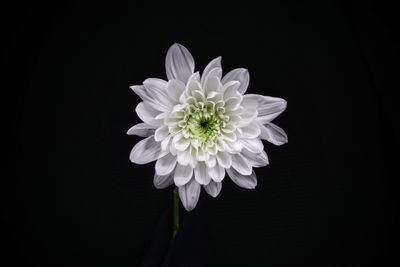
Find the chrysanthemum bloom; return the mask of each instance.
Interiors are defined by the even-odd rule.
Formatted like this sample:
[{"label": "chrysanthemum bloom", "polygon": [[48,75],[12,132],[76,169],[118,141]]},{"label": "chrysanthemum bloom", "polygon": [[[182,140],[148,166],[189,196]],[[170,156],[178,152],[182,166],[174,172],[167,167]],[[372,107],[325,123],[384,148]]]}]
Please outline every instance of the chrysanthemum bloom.
[{"label": "chrysanthemum bloom", "polygon": [[135,145],[130,153],[130,161],[139,164],[145,164],[156,160],[155,168],[154,185],[158,188],[165,188],[174,183],[178,187],[181,201],[186,210],[192,210],[197,204],[202,186],[209,195],[216,197],[221,190],[221,183],[227,173],[234,183],[244,188],[254,189],[258,182],[253,167],[261,167],[269,164],[261,138],[278,146],[287,142],[287,136],[283,130],[271,122],[286,109],[286,100],[279,98],[245,93],[249,84],[249,73],[245,68],[235,69],[222,76],[221,56],[213,60],[208,64],[201,75],[195,69],[194,58],[183,45],[173,44],[168,51],[165,64],[168,81],[156,78],[146,79],[142,85],[132,86],[133,91],[143,100],[136,106],[136,112],[143,123],[139,123],[128,130],[127,134],[147,137]]}]

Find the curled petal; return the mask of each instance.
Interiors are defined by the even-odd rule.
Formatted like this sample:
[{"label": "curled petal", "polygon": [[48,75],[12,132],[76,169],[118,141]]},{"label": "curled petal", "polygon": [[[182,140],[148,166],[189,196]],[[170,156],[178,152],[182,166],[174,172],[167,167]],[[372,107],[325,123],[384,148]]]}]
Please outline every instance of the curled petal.
[{"label": "curled petal", "polygon": [[250,151],[250,152],[255,153],[260,153],[262,152],[264,148],[263,144],[260,139],[261,138],[256,138],[252,139],[240,139],[241,144],[242,142],[243,147]]},{"label": "curled petal", "polygon": [[165,175],[159,175],[156,173],[155,173],[153,181],[154,186],[158,189],[163,189],[173,184],[173,173],[172,173]]},{"label": "curled petal", "polygon": [[133,163],[140,164],[145,164],[153,161],[157,159],[161,154],[161,147],[160,143],[159,143],[154,140],[154,136],[150,136],[145,139],[142,140],[135,145],[131,151],[130,155],[130,159]]},{"label": "curled petal", "polygon": [[180,103],[187,103],[190,98],[189,96],[192,96],[194,91],[200,91],[203,89],[198,81],[191,81],[187,83],[186,88],[183,94],[181,94],[180,99]]},{"label": "curled petal", "polygon": [[266,123],[270,122],[280,115],[286,108],[287,104],[285,100],[271,104],[266,105],[258,107],[258,114],[257,121],[262,124],[266,124]]},{"label": "curled petal", "polygon": [[159,142],[165,139],[169,134],[168,126],[164,126],[166,125],[163,126],[158,128],[157,129],[155,132],[155,141]]},{"label": "curled petal", "polygon": [[180,198],[183,205],[186,210],[189,211],[193,210],[197,204],[198,200],[199,200],[200,192],[201,187],[200,186],[195,179],[192,179],[192,180],[183,186],[180,186],[178,191],[179,193]]},{"label": "curled petal", "polygon": [[179,103],[180,96],[181,96],[185,89],[185,85],[182,81],[178,80],[170,80],[169,82],[168,80],[167,88],[168,94],[171,99],[174,103],[175,104]]},{"label": "curled petal", "polygon": [[246,108],[251,107],[256,107],[258,114],[257,120],[262,124],[268,123],[274,119],[282,113],[286,109],[287,103],[285,99],[275,97],[265,96],[254,94],[249,94],[244,96],[241,105]]},{"label": "curled petal", "polygon": [[222,70],[219,68],[214,68],[214,69],[210,71],[210,72],[205,79],[203,88],[206,96],[208,97],[212,92],[218,92],[221,86],[220,77],[222,73]]},{"label": "curled petal", "polygon": [[253,153],[247,150],[248,149],[243,149],[241,152],[241,153],[253,167],[263,167],[269,164],[268,156],[267,155],[265,151],[263,151],[259,153]]},{"label": "curled petal", "polygon": [[188,83],[193,81],[200,82],[200,75],[198,71],[194,73],[189,77],[188,82]]},{"label": "curled petal", "polygon": [[155,127],[145,123],[139,123],[130,128],[127,132],[128,135],[136,135],[142,137],[147,137],[151,135],[154,135],[155,131]]},{"label": "curled petal", "polygon": [[251,139],[255,138],[259,136],[261,132],[259,125],[259,124],[253,121],[248,125],[241,128],[240,127],[241,133],[240,137],[243,138],[247,139]]},{"label": "curled petal", "polygon": [[[218,68],[222,70],[222,69],[221,68],[221,57],[216,57],[218,58],[213,59],[206,67],[203,72],[201,76],[201,83],[204,87],[205,78],[206,79],[211,70],[215,69],[213,68]],[[222,73],[222,71],[221,70],[221,75]],[[221,77],[222,76],[218,77],[221,78]]]},{"label": "curled petal", "polygon": [[242,100],[242,96],[240,94],[238,97],[234,97],[230,98],[225,101],[225,105],[224,107],[226,110],[227,111],[237,110],[240,106],[240,104]]},{"label": "curled petal", "polygon": [[170,173],[174,170],[177,161],[176,156],[174,156],[170,153],[168,153],[168,154],[158,159],[155,166],[156,173],[159,175],[166,175]]},{"label": "curled petal", "polygon": [[256,119],[258,114],[257,109],[253,107],[248,107],[247,109],[246,107],[240,115],[240,119],[237,122],[236,126],[238,127],[242,127],[248,125]]},{"label": "curled petal", "polygon": [[135,110],[141,120],[147,124],[153,126],[158,127],[162,125],[162,120],[158,120],[154,118],[160,114],[160,112],[152,108],[148,103],[144,102],[140,102],[137,106]]},{"label": "curled petal", "polygon": [[252,172],[252,167],[248,160],[240,154],[233,154],[232,157],[232,168],[233,168],[241,174],[244,175],[250,175]]},{"label": "curled petal", "polygon": [[239,93],[244,94],[248,88],[250,77],[248,70],[243,68],[239,68],[231,71],[224,76],[221,82],[224,84],[231,81],[239,81],[240,83],[240,85],[238,89],[237,90]]},{"label": "curled petal", "polygon": [[170,47],[167,53],[165,65],[166,67],[166,73],[169,80],[176,79],[181,81],[186,84],[189,77],[193,74],[195,65],[193,57],[189,51],[183,46],[176,43]]},{"label": "curled petal", "polygon": [[143,83],[144,86],[147,90],[150,96],[153,98],[157,105],[161,106],[167,111],[172,109],[174,103],[173,102],[169,96],[169,93],[167,93],[167,82],[163,80],[154,78],[148,78],[150,79],[146,79]]},{"label": "curled petal", "polygon": [[196,180],[199,184],[204,185],[208,184],[210,182],[211,178],[208,173],[206,164],[203,162],[198,162],[197,165],[194,170],[194,176]]},{"label": "curled petal", "polygon": [[[206,158],[205,164],[206,162],[206,165],[210,168],[214,167],[216,164],[216,157],[214,156],[209,156],[207,160]],[[208,156],[208,153],[207,154]]]},{"label": "curled petal", "polygon": [[238,89],[240,86],[240,82],[238,81],[231,81],[224,84],[221,91],[222,91],[224,95],[224,99],[228,99],[232,97],[239,97],[240,93],[239,94]]},{"label": "curled petal", "polygon": [[174,181],[177,187],[182,186],[189,182],[192,177],[193,173],[193,169],[192,166],[188,165],[187,166],[183,166],[179,164],[178,163],[175,170]]},{"label": "curled petal", "polygon": [[225,174],[225,169],[221,166],[218,164],[216,164],[212,167],[208,167],[208,173],[210,177],[211,177],[213,181],[217,182],[221,182],[224,178]]},{"label": "curled petal", "polygon": [[260,138],[268,141],[273,144],[278,145],[282,145],[288,142],[288,138],[284,130],[272,123],[268,123],[265,125],[260,125],[261,132],[260,137]]},{"label": "curled petal", "polygon": [[226,169],[227,172],[232,181],[242,188],[250,189],[254,189],[256,187],[257,183],[257,179],[256,175],[254,171],[249,175],[243,175],[233,169]]},{"label": "curled petal", "polygon": [[189,138],[185,138],[182,134],[177,134],[179,135],[175,135],[173,139],[173,142],[175,146],[178,151],[182,151],[186,150],[189,146],[190,144],[190,140]]},{"label": "curled petal", "polygon": [[160,112],[165,112],[169,110],[170,108],[160,103],[148,89],[143,85],[137,85],[129,87],[146,103],[146,104],[150,106],[155,110],[159,111]]},{"label": "curled petal", "polygon": [[[185,166],[189,164],[190,164],[191,159],[190,154],[190,149],[187,149],[183,151],[177,151],[177,160],[179,164]],[[175,146],[173,145],[172,144],[170,148],[174,148],[175,150]]]},{"label": "curled petal", "polygon": [[204,185],[203,187],[208,194],[213,197],[217,197],[220,192],[222,187],[222,183],[218,182],[211,181],[208,185]]},{"label": "curled petal", "polygon": [[232,163],[232,159],[230,154],[226,152],[219,151],[217,154],[217,161],[220,166],[224,168],[230,168]]}]

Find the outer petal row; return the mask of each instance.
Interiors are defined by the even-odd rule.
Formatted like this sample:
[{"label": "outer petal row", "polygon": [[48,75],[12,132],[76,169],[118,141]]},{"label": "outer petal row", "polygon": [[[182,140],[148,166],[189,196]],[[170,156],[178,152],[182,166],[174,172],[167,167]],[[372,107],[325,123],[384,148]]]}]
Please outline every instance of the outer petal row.
[{"label": "outer petal row", "polygon": [[167,53],[165,64],[168,80],[176,79],[181,81],[186,84],[189,77],[193,74],[195,65],[193,57],[189,51],[183,46],[176,43],[170,47]]}]

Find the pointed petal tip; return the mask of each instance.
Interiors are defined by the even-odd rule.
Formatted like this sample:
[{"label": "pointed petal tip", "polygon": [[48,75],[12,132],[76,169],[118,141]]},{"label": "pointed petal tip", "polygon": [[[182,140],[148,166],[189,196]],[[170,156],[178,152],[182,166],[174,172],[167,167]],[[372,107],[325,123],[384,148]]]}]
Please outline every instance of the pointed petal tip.
[{"label": "pointed petal tip", "polygon": [[144,86],[143,85],[133,85],[128,87],[136,93],[137,91],[138,90],[142,89],[140,88]]},{"label": "pointed petal tip", "polygon": [[222,56],[219,56],[215,58],[215,61],[218,61],[220,64],[222,60]]}]

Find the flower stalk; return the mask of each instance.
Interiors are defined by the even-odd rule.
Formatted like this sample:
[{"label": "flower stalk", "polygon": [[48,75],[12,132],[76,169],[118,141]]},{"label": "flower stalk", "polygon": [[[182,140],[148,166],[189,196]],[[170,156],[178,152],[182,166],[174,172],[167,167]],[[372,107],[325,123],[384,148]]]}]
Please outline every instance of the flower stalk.
[{"label": "flower stalk", "polygon": [[173,227],[172,242],[174,241],[177,233],[179,229],[179,200],[178,187],[175,187],[173,191]]}]

